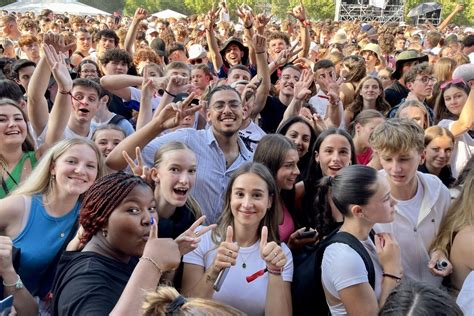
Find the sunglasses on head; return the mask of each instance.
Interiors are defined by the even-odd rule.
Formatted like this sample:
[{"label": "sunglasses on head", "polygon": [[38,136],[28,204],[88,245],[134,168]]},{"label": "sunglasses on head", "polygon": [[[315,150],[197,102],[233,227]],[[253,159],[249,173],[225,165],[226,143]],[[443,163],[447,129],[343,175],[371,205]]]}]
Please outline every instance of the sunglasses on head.
[{"label": "sunglasses on head", "polygon": [[197,64],[201,64],[203,62],[203,58],[195,58],[197,59],[190,60],[189,63],[193,65]]},{"label": "sunglasses on head", "polygon": [[465,85],[467,85],[466,84],[462,78],[458,78],[446,82],[441,85],[440,88],[442,90],[446,89],[449,86],[458,84]]}]

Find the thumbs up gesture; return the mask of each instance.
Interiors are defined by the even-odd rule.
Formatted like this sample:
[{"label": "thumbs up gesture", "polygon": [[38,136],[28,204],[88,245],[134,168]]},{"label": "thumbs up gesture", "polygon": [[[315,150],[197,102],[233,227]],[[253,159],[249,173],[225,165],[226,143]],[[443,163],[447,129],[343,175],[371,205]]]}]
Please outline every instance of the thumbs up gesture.
[{"label": "thumbs up gesture", "polygon": [[268,243],[268,228],[264,225],[261,231],[260,248],[260,254],[262,258],[266,263],[268,271],[273,272],[281,272],[287,261],[287,259],[281,247],[277,243],[273,241]]},{"label": "thumbs up gesture", "polygon": [[231,267],[236,264],[237,259],[238,255],[239,247],[236,243],[233,242],[233,230],[232,226],[228,226],[227,228],[225,241],[221,242],[217,250],[213,265],[215,271],[219,271],[225,268]]}]

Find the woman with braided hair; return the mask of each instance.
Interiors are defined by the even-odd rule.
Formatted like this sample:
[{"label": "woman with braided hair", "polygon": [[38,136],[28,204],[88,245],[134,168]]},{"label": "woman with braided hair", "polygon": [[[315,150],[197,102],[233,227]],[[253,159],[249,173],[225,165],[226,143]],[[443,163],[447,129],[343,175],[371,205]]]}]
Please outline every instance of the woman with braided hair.
[{"label": "woman with braided hair", "polygon": [[[81,242],[85,245],[82,251],[66,252],[61,259],[53,288],[53,315],[106,315],[110,314],[127,315],[138,315],[143,301],[144,291],[155,289],[163,273],[176,268],[180,260],[178,244],[171,239],[157,238],[157,225],[156,204],[151,187],[141,178],[123,173],[114,173],[97,180],[85,195],[80,214],[80,223],[82,227]],[[137,264],[136,257],[141,257]]]}]

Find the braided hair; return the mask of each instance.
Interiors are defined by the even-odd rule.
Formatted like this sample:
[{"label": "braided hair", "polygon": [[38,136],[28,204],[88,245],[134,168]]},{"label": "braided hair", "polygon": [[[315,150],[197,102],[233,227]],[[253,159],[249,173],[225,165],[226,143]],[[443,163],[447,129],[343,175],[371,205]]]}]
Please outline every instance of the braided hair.
[{"label": "braided hair", "polygon": [[84,231],[80,239],[83,244],[87,243],[105,224],[113,211],[118,207],[123,200],[136,186],[140,185],[149,186],[141,177],[123,173],[124,172],[117,172],[101,178],[94,183],[85,194],[80,213],[80,223],[83,227]]}]

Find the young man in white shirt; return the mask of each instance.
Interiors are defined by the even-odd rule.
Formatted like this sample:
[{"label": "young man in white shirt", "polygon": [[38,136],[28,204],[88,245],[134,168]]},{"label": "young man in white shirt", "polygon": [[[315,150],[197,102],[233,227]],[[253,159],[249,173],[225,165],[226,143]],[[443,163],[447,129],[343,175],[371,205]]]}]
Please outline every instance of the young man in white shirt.
[{"label": "young man in white shirt", "polygon": [[[389,232],[393,234],[400,245],[404,275],[417,281],[424,281],[436,286],[441,285],[442,277],[449,275],[452,271],[452,266],[449,262],[446,253],[439,250],[429,253],[428,250],[450,205],[450,196],[449,191],[436,176],[421,173],[416,170],[423,159],[424,139],[423,129],[417,125],[415,121],[404,119],[390,119],[375,129],[370,138],[370,143],[383,168],[380,172],[386,176],[390,184],[392,197],[397,201],[395,220],[389,224],[378,224],[373,228],[378,232]],[[445,268],[439,270],[434,267],[438,261],[444,261],[449,265]]]}]

